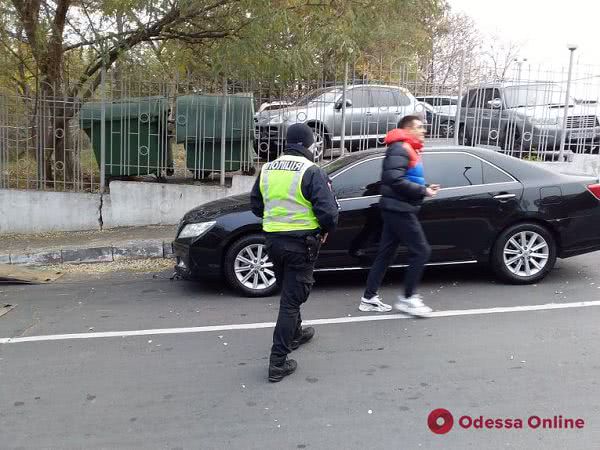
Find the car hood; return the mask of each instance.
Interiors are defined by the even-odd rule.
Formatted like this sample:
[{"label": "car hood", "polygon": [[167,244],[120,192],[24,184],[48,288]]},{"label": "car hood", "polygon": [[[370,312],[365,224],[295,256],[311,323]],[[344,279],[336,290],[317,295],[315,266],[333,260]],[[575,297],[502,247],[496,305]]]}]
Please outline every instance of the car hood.
[{"label": "car hood", "polygon": [[268,124],[275,118],[282,117],[285,121],[300,122],[320,116],[320,110],[324,108],[320,104],[321,108],[314,106],[292,106],[270,111],[265,111],[257,114],[256,118],[259,124]]},{"label": "car hood", "polygon": [[187,212],[183,218],[183,222],[188,223],[196,223],[215,219],[228,213],[249,211],[251,209],[250,194],[248,193],[239,195],[227,197],[210,202],[197,207]]},{"label": "car hood", "polygon": [[[531,107],[521,107],[512,109],[512,111],[525,116],[536,118],[551,118],[562,119],[564,112],[564,107],[560,106],[546,105],[538,105]],[[595,115],[595,110],[588,107],[574,106],[569,108],[568,116],[576,116]]]}]

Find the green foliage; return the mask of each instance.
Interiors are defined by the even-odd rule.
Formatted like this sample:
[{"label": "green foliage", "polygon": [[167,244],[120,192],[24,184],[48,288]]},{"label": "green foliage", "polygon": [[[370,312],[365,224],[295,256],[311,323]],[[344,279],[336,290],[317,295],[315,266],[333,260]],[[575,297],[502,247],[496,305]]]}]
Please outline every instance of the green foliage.
[{"label": "green foliage", "polygon": [[[61,37],[65,50],[59,63],[67,85],[73,84],[88,72],[105,52],[119,48],[113,71],[125,74],[143,74],[148,79],[164,79],[176,74],[201,78],[259,79],[273,81],[341,79],[346,59],[366,75],[376,63],[386,67],[400,59],[413,61],[430,53],[433,29],[446,8],[445,0],[228,0],[213,8],[215,0],[71,0],[65,33]],[[20,70],[19,78],[29,84],[43,65],[54,18],[46,15],[42,6],[36,34],[45,38],[30,43],[25,37],[20,16],[8,0],[0,0],[0,12],[4,20],[0,30],[0,44],[11,52],[1,52],[0,82],[4,85]],[[149,29],[169,17],[169,24],[156,35],[125,45],[132,35]],[[57,3],[42,0],[52,13]],[[98,74],[97,70],[87,75],[90,80]]]}]

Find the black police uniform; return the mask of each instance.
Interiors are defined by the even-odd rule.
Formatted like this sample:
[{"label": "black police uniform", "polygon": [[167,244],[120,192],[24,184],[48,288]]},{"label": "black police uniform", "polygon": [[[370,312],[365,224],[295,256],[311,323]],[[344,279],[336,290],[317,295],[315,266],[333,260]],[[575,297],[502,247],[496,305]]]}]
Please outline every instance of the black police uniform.
[{"label": "black police uniform", "polygon": [[[309,329],[302,330],[300,307],[308,298],[314,282],[313,273],[320,245],[317,236],[331,232],[337,224],[339,207],[331,188],[330,180],[323,170],[315,165],[306,170],[301,183],[302,195],[310,202],[320,227],[314,230],[267,233],[267,251],[274,264],[275,274],[281,289],[280,307],[276,326],[274,330],[269,369],[269,381],[278,381],[295,370],[297,364],[292,360],[287,360],[287,354],[311,338],[315,330]],[[312,130],[307,137],[303,129],[297,130],[299,137],[289,136],[295,131],[290,127],[288,133],[285,154],[304,157],[312,161],[312,153],[306,149],[312,144]],[[251,192],[252,213],[262,218],[264,211],[264,203],[260,187],[260,177],[258,177]],[[303,142],[302,146],[293,142]]]}]

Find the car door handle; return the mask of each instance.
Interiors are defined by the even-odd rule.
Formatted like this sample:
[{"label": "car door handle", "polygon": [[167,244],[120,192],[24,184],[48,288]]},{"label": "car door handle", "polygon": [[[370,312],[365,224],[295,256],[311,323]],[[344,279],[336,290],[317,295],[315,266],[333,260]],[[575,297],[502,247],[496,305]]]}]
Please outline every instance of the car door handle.
[{"label": "car door handle", "polygon": [[372,116],[372,112],[366,112],[365,115],[368,116]]},{"label": "car door handle", "polygon": [[494,199],[501,200],[506,200],[517,197],[516,196],[516,194],[506,193],[502,194],[499,194],[493,197]]}]

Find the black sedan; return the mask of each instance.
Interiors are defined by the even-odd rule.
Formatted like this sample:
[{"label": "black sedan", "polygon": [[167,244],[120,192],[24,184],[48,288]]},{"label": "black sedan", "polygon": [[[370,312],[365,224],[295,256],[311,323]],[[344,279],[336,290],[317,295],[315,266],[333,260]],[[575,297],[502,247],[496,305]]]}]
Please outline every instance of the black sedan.
[{"label": "black sedan", "polygon": [[[566,258],[600,249],[600,183],[592,177],[559,174],[538,165],[485,149],[465,147],[439,147],[422,153],[427,181],[443,186],[437,196],[425,201],[419,215],[432,250],[430,265],[489,263],[499,277],[509,283],[520,284],[534,283],[544,278],[554,265],[557,257]],[[273,267],[265,250],[265,238],[261,231],[261,221],[251,213],[249,194],[221,199],[190,210],[181,221],[173,246],[177,259],[176,270],[186,277],[219,276],[246,296],[265,296],[273,294],[277,288]],[[323,247],[317,263],[317,271],[348,271],[368,268],[375,255],[381,227],[379,208],[379,183],[384,149],[376,149],[352,154],[329,163],[325,168],[333,181],[333,187],[341,207],[338,227]],[[397,268],[405,265],[408,253],[401,249],[396,260]]]}]

